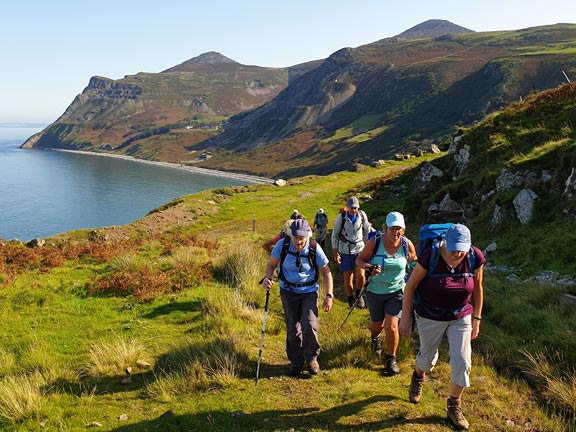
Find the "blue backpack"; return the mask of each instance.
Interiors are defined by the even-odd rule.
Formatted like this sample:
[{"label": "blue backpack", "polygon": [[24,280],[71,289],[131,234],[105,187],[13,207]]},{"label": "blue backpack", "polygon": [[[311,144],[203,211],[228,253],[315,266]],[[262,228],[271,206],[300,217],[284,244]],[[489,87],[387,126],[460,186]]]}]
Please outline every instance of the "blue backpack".
[{"label": "blue backpack", "polygon": [[455,223],[443,223],[441,224],[425,224],[420,228],[419,239],[417,250],[417,254],[419,257],[427,247],[432,247],[430,262],[428,269],[427,276],[432,277],[463,276],[474,277],[475,252],[471,246],[468,255],[470,273],[446,274],[441,274],[433,273],[439,258],[440,252],[440,246],[445,238],[446,232]]}]

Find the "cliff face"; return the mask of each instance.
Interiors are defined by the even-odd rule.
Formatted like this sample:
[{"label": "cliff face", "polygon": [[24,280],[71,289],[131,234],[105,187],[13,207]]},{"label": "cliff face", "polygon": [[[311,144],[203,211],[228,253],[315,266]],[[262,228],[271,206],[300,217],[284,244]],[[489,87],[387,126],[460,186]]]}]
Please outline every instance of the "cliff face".
[{"label": "cliff face", "polygon": [[114,80],[103,77],[92,77],[83,92],[77,96],[59,119],[39,134],[29,139],[22,147],[49,147],[90,150],[112,150],[143,158],[180,162],[190,157],[186,147],[216,134],[229,116],[255,108],[269,101],[288,85],[289,70],[242,65],[216,53],[207,53],[160,73],[141,73],[118,80]]},{"label": "cliff face", "polygon": [[459,127],[473,124],[493,112],[534,92],[555,87],[565,82],[565,74],[576,77],[576,57],[572,54],[576,39],[576,24],[562,24],[512,31],[476,33],[442,20],[430,20],[399,35],[359,47],[341,49],[326,59],[283,69],[241,65],[217,53],[208,53],[156,74],[141,73],[115,81],[96,76],[58,120],[39,135],[30,139],[24,146],[77,148],[120,152],[147,159],[198,163],[208,168],[224,169],[261,175],[290,177],[313,173],[322,174],[350,168],[355,163],[366,164],[404,154],[426,151],[434,144],[442,146]]},{"label": "cliff face", "polygon": [[[223,132],[209,141],[212,148],[226,148],[240,153],[269,146],[281,154],[290,154],[290,163],[301,167],[296,171],[290,169],[280,172],[285,176],[331,172],[348,168],[355,162],[368,163],[372,160],[390,158],[396,154],[428,150],[432,143],[443,144],[459,126],[472,124],[492,112],[535,91],[553,88],[565,82],[562,71],[570,71],[570,75],[576,75],[576,60],[569,48],[576,43],[576,25],[564,24],[509,32],[446,34],[422,39],[390,38],[353,49],[343,49],[333,54],[319,67],[295,80],[271,102],[250,112],[234,117]],[[299,145],[301,158],[282,149]],[[224,162],[217,157],[208,162],[213,168]],[[314,131],[313,137],[308,136],[304,145],[302,135],[308,131]],[[421,35],[421,28],[404,36]],[[231,154],[226,152],[226,164],[230,167]]]}]

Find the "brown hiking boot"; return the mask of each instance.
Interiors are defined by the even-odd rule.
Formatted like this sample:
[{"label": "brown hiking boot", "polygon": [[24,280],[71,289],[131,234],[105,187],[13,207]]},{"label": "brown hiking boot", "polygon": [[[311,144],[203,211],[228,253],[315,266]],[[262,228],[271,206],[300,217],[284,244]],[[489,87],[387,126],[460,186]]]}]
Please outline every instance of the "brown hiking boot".
[{"label": "brown hiking boot", "polygon": [[421,398],[422,394],[423,387],[424,381],[424,375],[420,379],[416,375],[416,371],[412,375],[411,381],[409,389],[409,401],[415,404],[419,402]]},{"label": "brown hiking boot", "polygon": [[458,430],[469,430],[469,423],[463,414],[461,405],[462,405],[461,399],[457,399],[447,398],[447,417],[455,427]]}]

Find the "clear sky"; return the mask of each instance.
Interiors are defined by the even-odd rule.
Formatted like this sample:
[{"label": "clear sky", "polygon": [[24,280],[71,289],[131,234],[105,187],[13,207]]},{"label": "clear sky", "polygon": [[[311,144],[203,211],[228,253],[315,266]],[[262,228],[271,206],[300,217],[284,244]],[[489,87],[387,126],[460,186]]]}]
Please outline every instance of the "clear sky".
[{"label": "clear sky", "polygon": [[140,72],[159,72],[208,51],[216,51],[242,64],[272,67],[285,67],[323,58],[344,47],[355,47],[398,34],[428,19],[443,19],[475,31],[513,30],[542,25],[561,23],[576,23],[576,2],[564,0],[486,0],[482,1],[380,0],[235,0],[213,1],[175,0],[102,0],[91,2],[72,0],[20,0],[3,2],[0,11],[0,122],[54,122],[72,101],[88,84],[90,77],[97,75],[117,79]]}]

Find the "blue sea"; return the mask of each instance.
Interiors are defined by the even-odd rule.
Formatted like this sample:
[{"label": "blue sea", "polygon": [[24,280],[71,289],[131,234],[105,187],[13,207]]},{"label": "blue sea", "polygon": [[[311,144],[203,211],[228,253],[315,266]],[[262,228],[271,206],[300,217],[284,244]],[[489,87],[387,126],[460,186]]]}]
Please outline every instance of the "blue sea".
[{"label": "blue sea", "polygon": [[234,185],[248,184],[250,181],[188,172],[173,168],[158,166],[127,160],[101,156],[44,150],[26,150],[18,148],[27,138],[40,131],[42,127],[0,125],[0,238],[8,240],[15,238],[24,241],[34,238],[42,238],[72,230],[126,224],[144,216],[152,210],[180,196],[194,193],[206,189]]}]

